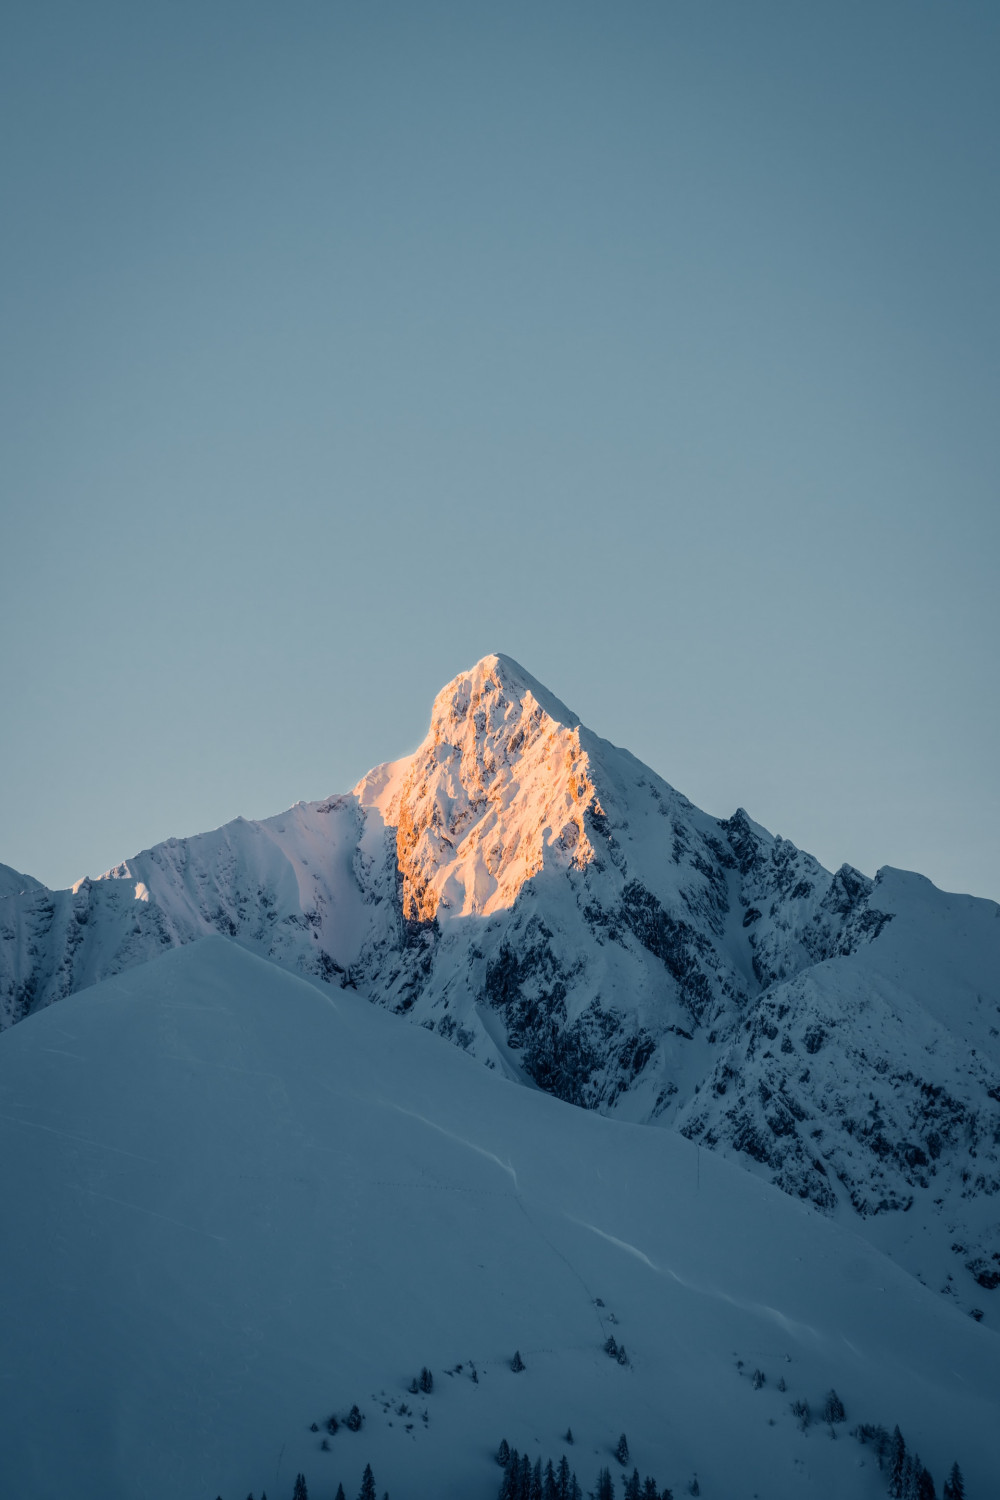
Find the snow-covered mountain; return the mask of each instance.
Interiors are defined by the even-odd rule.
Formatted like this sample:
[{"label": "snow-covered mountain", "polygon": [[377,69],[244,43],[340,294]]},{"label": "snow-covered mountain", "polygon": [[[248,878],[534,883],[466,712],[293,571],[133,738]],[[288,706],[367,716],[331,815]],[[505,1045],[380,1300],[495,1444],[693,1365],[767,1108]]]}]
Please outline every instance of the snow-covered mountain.
[{"label": "snow-covered mountain", "polygon": [[514,661],[491,655],[446,686],[435,700],[428,735],[413,755],[370,771],[352,793],[155,847],[66,892],[11,880],[0,886],[0,1003],[8,1023],[166,950],[221,933],[310,980],[347,987],[456,1043],[487,1066],[574,1103],[631,1121],[671,1126],[856,1227],[931,1286],[991,1320],[990,1299],[1000,1281],[1000,910],[993,902],[943,894],[919,876],[885,868],[873,881],[846,865],[834,874],[739,811],[722,821],[701,811],[635,758],[596,736]]},{"label": "snow-covered mountain", "polygon": [[[0,1491],[27,1500],[199,1500],[290,1499],[296,1473],[306,1475],[310,1500],[357,1494],[365,1463],[394,1500],[495,1500],[502,1477],[495,1458],[501,1439],[541,1464],[566,1454],[586,1493],[609,1467],[618,1500],[633,1466],[679,1500],[698,1492],[707,1500],[886,1500],[888,1475],[856,1428],[898,1429],[940,1486],[957,1460],[969,1500],[992,1500],[1000,1475],[995,1434],[1000,1403],[1000,1337],[926,1289],[856,1233],[679,1135],[578,1109],[487,1071],[438,1036],[397,1022],[352,991],[313,986],[217,936],[173,950],[35,1016],[0,1036],[0,1198],[6,1209],[0,1244],[3,1332],[0,1342]],[[832,1388],[846,1420],[820,1420]]]}]

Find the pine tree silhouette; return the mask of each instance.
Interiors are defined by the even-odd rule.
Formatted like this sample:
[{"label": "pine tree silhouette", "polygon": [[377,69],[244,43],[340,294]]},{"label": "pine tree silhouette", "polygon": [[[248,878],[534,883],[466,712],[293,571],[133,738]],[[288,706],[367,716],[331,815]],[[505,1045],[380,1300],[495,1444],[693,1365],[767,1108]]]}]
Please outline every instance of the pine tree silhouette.
[{"label": "pine tree silhouette", "polygon": [[932,1476],[926,1467],[920,1464],[916,1487],[916,1500],[936,1500],[936,1490]]},{"label": "pine tree silhouette", "polygon": [[625,1482],[624,1491],[624,1500],[641,1500],[641,1486],[640,1477],[637,1468],[634,1466],[632,1474]]},{"label": "pine tree silhouette", "polygon": [[292,1500],[308,1500],[308,1495],[306,1482],[304,1474],[299,1473],[296,1478],[294,1486]]},{"label": "pine tree silhouette", "polygon": [[614,1500],[614,1484],[609,1469],[605,1467],[599,1470],[595,1500]]},{"label": "pine tree silhouette", "polygon": [[898,1425],[896,1425],[890,1441],[888,1493],[893,1500],[903,1500],[903,1493],[904,1475],[907,1457],[905,1443]]},{"label": "pine tree silhouette", "polygon": [[615,1452],[615,1456],[618,1463],[623,1466],[627,1465],[629,1458],[629,1448],[626,1434],[623,1432],[620,1436]]},{"label": "pine tree silhouette", "polygon": [[374,1478],[370,1464],[366,1464],[362,1479],[361,1487],[359,1491],[358,1500],[376,1500],[376,1494]]},{"label": "pine tree silhouette", "polygon": [[539,1457],[536,1461],[534,1468],[531,1475],[531,1480],[529,1494],[529,1500],[543,1500],[542,1477],[541,1459]]},{"label": "pine tree silhouette", "polygon": [[523,1361],[519,1350],[516,1350],[510,1365],[511,1370],[516,1373],[523,1371],[526,1367]]},{"label": "pine tree silhouette", "polygon": [[350,1431],[357,1432],[361,1429],[364,1419],[357,1404],[353,1404],[346,1420],[346,1425]]},{"label": "pine tree silhouette", "polygon": [[521,1500],[520,1493],[520,1457],[517,1449],[510,1449],[508,1460],[499,1492],[499,1500]]},{"label": "pine tree silhouette", "polygon": [[835,1390],[831,1388],[825,1399],[822,1414],[823,1420],[831,1425],[844,1422],[846,1418],[845,1409],[841,1400]]},{"label": "pine tree silhouette", "polygon": [[497,1461],[500,1466],[506,1467],[510,1459],[511,1451],[506,1438],[502,1438],[497,1453]]},{"label": "pine tree silhouette", "polygon": [[432,1373],[426,1366],[422,1368],[419,1380],[419,1387],[422,1392],[429,1393],[433,1390],[433,1378]]},{"label": "pine tree silhouette", "polygon": [[570,1470],[568,1461],[564,1453],[561,1458],[558,1467],[556,1486],[557,1490],[557,1500],[569,1500],[569,1495],[571,1480]]},{"label": "pine tree silhouette", "polygon": [[338,1483],[338,1488],[336,1493],[335,1500],[347,1500],[344,1492],[342,1483]]},{"label": "pine tree silhouette", "polygon": [[964,1482],[957,1462],[955,1462],[948,1478],[945,1482],[943,1489],[943,1500],[965,1500]]}]

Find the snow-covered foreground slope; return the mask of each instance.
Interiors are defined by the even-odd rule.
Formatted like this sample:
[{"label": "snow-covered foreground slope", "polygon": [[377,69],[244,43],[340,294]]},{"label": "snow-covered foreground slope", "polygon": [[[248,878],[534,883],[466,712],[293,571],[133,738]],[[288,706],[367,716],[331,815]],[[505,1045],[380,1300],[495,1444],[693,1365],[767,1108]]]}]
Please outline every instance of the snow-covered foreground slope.
[{"label": "snow-covered foreground slope", "polygon": [[578,1104],[634,1121],[671,1125],[835,1216],[848,1216],[929,1285],[991,1322],[1000,1278],[1000,909],[992,902],[945,895],[917,876],[886,869],[873,882],[846,864],[833,875],[787,840],[774,837],[741,811],[722,821],[704,813],[631,755],[601,739],[515,662],[491,655],[446,686],[434,702],[428,734],[413,756],[374,769],[347,795],[157,846],[70,891],[50,892],[14,875],[0,884],[0,1016],[12,1021],[173,947],[219,932],[316,983],[345,986],[451,1040],[489,1067]]},{"label": "snow-covered foreground slope", "polygon": [[[501,1437],[533,1457],[562,1454],[567,1425],[577,1440],[566,1450],[586,1490],[606,1463],[622,1483],[611,1451],[624,1430],[636,1465],[681,1495],[696,1472],[705,1500],[878,1497],[886,1489],[871,1452],[847,1435],[856,1422],[897,1423],[940,1483],[957,1457],[972,1500],[997,1494],[1000,1340],[955,1310],[849,1230],[678,1135],[583,1111],[489,1073],[440,1038],[393,1021],[348,990],[323,992],[217,937],[167,954],[29,1019],[0,1038],[0,1192],[6,1210],[0,1264],[4,1303],[0,1448],[4,1493],[46,1500],[88,1494],[107,1500],[242,1500],[249,1490],[283,1500],[301,1469],[313,1497],[356,1493],[366,1461],[395,1500],[493,1497],[501,1476],[492,1456]],[[819,1403],[832,1385],[847,1406],[847,1424],[799,1431],[789,1402]],[[359,1434],[340,1428],[322,1452],[323,1422],[357,1403],[365,1417]],[[435,1381],[430,1396],[408,1394],[411,1377],[427,1365]],[[609,1335],[628,1350],[624,1366],[602,1351]],[[527,1368],[509,1369],[516,1349]]]}]

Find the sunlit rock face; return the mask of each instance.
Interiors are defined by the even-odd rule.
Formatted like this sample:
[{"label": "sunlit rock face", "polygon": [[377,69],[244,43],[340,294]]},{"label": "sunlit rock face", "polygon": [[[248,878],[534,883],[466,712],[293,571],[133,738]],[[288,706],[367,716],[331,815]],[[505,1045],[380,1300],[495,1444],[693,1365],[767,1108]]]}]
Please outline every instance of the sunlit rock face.
[{"label": "sunlit rock face", "polygon": [[509,658],[491,654],[438,693],[426,736],[414,755],[373,769],[351,793],[156,846],[69,891],[51,892],[11,870],[0,884],[0,1020],[4,1025],[163,951],[218,932],[319,984],[346,985],[458,1045],[486,1066],[585,1108],[678,1129],[826,1212],[850,1212],[882,1244],[888,1222],[907,1226],[893,1252],[943,1290],[974,1305],[1000,1286],[1000,922],[995,903],[945,895],[920,877],[885,869],[874,882],[846,864],[834,873],[739,810],[723,820],[701,811],[648,767],[587,729],[565,705]]},{"label": "sunlit rock face", "polygon": [[387,826],[396,828],[396,853],[404,918],[419,922],[456,915],[486,915],[512,906],[521,890],[544,866],[581,869],[594,858],[584,814],[602,812],[575,718],[508,658],[493,655],[449,683],[435,698],[428,735],[412,758],[371,771],[354,789],[363,807],[377,807]]}]

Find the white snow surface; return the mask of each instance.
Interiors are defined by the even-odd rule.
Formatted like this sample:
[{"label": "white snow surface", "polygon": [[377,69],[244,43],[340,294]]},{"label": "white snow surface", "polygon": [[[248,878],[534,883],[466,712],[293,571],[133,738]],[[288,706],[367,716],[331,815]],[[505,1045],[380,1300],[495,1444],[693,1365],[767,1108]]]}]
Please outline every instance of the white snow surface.
[{"label": "white snow surface", "polygon": [[872,881],[846,864],[835,873],[739,811],[723,821],[703,812],[629,753],[602,740],[511,658],[493,654],[453,680],[435,698],[428,734],[413,756],[375,768],[348,794],[156,846],[69,891],[51,892],[12,871],[0,904],[0,1024],[10,1023],[173,948],[219,933],[320,987],[357,994],[436,1032],[503,1076],[619,1119],[677,1129],[856,1229],[957,1306],[996,1326],[1000,1271],[1000,909],[993,902],[942,893],[918,875],[885,869]]},{"label": "white snow surface", "polygon": [[[349,989],[322,990],[217,936],[173,950],[29,1018],[0,1037],[0,1193],[6,1208],[0,1267],[5,1296],[0,1441],[3,1493],[45,1500],[94,1495],[106,1500],[241,1500],[250,1492],[285,1500],[301,1470],[314,1500],[357,1491],[365,1462],[394,1500],[488,1500],[500,1484],[494,1453],[501,1436],[532,1458],[567,1454],[587,1492],[605,1463],[622,1482],[611,1451],[625,1430],[635,1465],[681,1496],[696,1472],[704,1500],[874,1500],[886,1491],[870,1450],[846,1435],[857,1421],[897,1424],[940,1483],[957,1457],[971,1500],[989,1500],[999,1487],[1000,1342],[848,1228],[679,1135],[588,1112],[511,1082],[421,1028],[401,1025]],[[803,1398],[815,1409],[832,1386],[845,1402],[847,1426],[799,1431],[788,1403]],[[322,1452],[323,1422],[358,1403],[366,1418],[360,1434],[341,1428]],[[424,1364],[434,1372],[433,1394],[413,1397],[407,1385]],[[628,1349],[625,1367],[602,1352],[609,1334]],[[516,1348],[527,1369],[509,1369]]]}]

